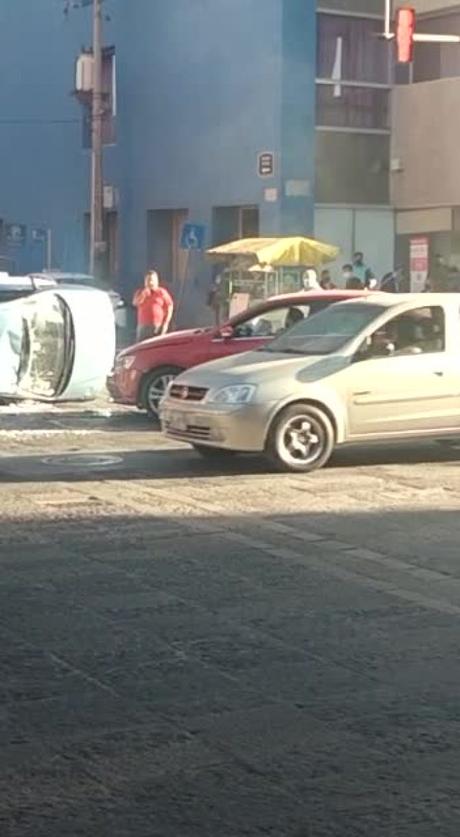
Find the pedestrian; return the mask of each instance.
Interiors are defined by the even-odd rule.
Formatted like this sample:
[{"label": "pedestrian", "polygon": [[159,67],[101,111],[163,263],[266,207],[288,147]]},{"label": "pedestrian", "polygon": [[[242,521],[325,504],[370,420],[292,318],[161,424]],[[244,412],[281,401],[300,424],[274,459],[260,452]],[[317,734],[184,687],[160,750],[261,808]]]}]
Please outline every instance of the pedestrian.
[{"label": "pedestrian", "polygon": [[313,268],[309,268],[305,270],[302,279],[303,289],[307,291],[314,290],[319,290],[320,287],[316,270]]},{"label": "pedestrian", "polygon": [[174,306],[172,297],[168,290],[160,285],[158,273],[152,269],[147,272],[144,279],[144,287],[137,290],[133,298],[133,304],[137,310],[137,341],[141,342],[167,332],[173,314]]},{"label": "pedestrian", "polygon": [[330,272],[328,269],[322,269],[320,276],[320,287],[324,290],[332,290],[336,288],[332,280]]},{"label": "pedestrian", "polygon": [[399,289],[398,284],[397,275],[395,271],[390,271],[384,275],[380,283],[380,290],[386,292],[393,293],[397,293]]},{"label": "pedestrian", "polygon": [[446,292],[448,288],[449,276],[449,269],[445,258],[440,254],[435,254],[434,264],[431,273],[432,290],[435,292]]},{"label": "pedestrian", "polygon": [[216,274],[213,280],[208,294],[207,303],[213,312],[216,326],[219,327],[223,321],[227,320],[229,304],[228,295],[228,283],[224,271]]},{"label": "pedestrian", "polygon": [[304,315],[300,309],[296,307],[290,307],[286,316],[285,323],[285,329],[288,329],[295,325],[304,319]]},{"label": "pedestrian", "polygon": [[338,278],[337,285],[340,289],[345,289],[347,285],[348,280],[353,277],[353,266],[348,263],[342,266],[342,271],[340,277]]},{"label": "pedestrian", "polygon": [[365,286],[364,285],[361,279],[353,275],[351,275],[346,281],[345,290],[363,290]]},{"label": "pedestrian", "polygon": [[371,280],[374,278],[374,274],[370,267],[365,264],[363,251],[356,251],[353,256],[352,271],[354,276],[361,280],[363,287],[369,288],[371,284]]}]

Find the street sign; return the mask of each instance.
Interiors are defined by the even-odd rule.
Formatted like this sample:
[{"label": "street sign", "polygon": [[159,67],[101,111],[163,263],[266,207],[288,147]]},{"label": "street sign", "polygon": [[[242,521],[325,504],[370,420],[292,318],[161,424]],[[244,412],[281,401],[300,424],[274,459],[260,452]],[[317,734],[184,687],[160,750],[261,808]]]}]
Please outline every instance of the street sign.
[{"label": "street sign", "polygon": [[426,281],[428,276],[429,266],[429,242],[427,237],[419,237],[410,239],[410,292],[421,292],[424,290]]},{"label": "street sign", "polygon": [[180,247],[185,250],[203,250],[206,236],[206,229],[205,225],[188,223],[183,225],[181,234]]},{"label": "street sign", "polygon": [[26,243],[27,235],[27,229],[26,225],[20,224],[6,224],[5,230],[6,232],[6,239],[7,243],[13,246],[22,246]]},{"label": "street sign", "polygon": [[258,154],[258,175],[262,178],[273,177],[275,169],[275,156],[273,152],[262,152]]}]

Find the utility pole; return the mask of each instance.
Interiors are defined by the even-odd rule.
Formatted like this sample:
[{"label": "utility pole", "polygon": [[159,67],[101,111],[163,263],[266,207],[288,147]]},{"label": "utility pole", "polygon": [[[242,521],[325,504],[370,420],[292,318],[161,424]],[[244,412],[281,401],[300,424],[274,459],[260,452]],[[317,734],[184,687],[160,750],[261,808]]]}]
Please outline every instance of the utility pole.
[{"label": "utility pole", "polygon": [[102,0],[92,0],[93,4],[93,80],[92,103],[92,144],[91,167],[91,206],[90,229],[90,273],[98,278],[102,278],[102,263],[105,250],[103,219],[104,208],[103,203],[103,125],[104,105],[102,85]]}]

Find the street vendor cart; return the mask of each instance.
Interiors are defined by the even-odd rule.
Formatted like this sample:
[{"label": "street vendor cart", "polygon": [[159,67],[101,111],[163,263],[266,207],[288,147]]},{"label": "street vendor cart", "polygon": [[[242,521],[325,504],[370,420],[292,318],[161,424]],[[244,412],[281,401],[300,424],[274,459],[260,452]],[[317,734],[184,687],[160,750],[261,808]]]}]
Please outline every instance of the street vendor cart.
[{"label": "street vendor cart", "polygon": [[215,281],[215,291],[216,307],[220,308],[219,320],[238,313],[256,302],[280,294],[296,293],[303,288],[303,275],[308,268],[318,269],[337,258],[339,251],[338,247],[315,240],[300,236],[296,237],[256,238],[237,240],[208,250],[207,254],[213,261],[225,265]]}]

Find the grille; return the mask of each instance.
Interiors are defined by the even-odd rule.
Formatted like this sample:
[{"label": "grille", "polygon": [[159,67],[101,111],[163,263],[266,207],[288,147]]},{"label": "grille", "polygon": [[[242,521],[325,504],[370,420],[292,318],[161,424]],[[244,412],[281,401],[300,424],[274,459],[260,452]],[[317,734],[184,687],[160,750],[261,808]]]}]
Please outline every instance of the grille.
[{"label": "grille", "polygon": [[171,398],[177,399],[183,401],[201,402],[209,390],[206,388],[189,386],[174,384],[171,388],[169,394]]},{"label": "grille", "polygon": [[188,425],[185,430],[178,430],[173,428],[170,423],[166,423],[165,427],[169,436],[175,436],[180,439],[205,440],[211,438],[211,432],[210,428],[193,425]]}]

